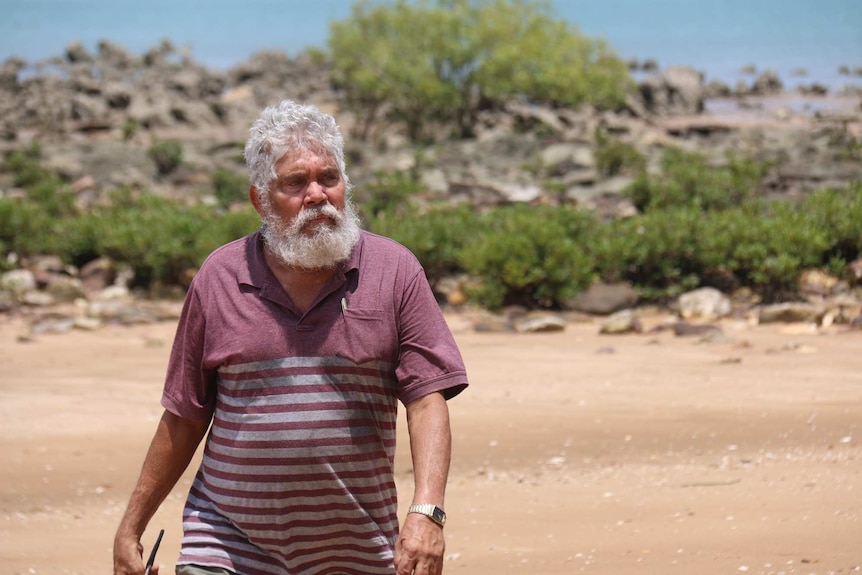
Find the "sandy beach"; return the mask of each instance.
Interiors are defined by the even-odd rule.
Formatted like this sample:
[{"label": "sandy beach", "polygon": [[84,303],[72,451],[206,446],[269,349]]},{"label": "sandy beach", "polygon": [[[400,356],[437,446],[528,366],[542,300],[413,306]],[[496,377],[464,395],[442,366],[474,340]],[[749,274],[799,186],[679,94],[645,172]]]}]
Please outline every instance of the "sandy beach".
[{"label": "sandy beach", "polygon": [[[835,327],[817,332],[808,326],[723,323],[725,338],[708,344],[662,331],[648,335],[602,336],[597,322],[570,323],[564,332],[543,334],[474,333],[468,315],[447,315],[465,357],[473,386],[450,404],[455,446],[447,500],[448,521],[445,573],[469,575],[506,574],[639,574],[696,573],[803,574],[852,573],[862,571],[862,334]],[[110,573],[112,539],[161,410],[157,402],[175,324],[169,322],[18,340],[25,327],[20,319],[0,316],[0,566],[8,574]],[[167,531],[158,557],[164,574],[172,573],[179,542],[181,506],[193,472],[189,470],[152,522],[143,542],[150,547],[160,527]],[[404,425],[396,464],[402,507],[409,502],[412,485]]]}]

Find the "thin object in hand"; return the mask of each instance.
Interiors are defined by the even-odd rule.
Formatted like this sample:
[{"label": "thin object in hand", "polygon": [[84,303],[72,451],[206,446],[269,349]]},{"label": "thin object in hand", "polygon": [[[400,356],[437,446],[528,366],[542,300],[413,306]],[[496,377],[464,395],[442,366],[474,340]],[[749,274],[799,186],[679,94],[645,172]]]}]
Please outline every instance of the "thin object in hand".
[{"label": "thin object in hand", "polygon": [[150,572],[155,560],[156,554],[158,550],[162,537],[164,533],[164,529],[161,529],[158,536],[153,548],[150,554],[147,562],[145,568],[144,575],[150,575]]}]

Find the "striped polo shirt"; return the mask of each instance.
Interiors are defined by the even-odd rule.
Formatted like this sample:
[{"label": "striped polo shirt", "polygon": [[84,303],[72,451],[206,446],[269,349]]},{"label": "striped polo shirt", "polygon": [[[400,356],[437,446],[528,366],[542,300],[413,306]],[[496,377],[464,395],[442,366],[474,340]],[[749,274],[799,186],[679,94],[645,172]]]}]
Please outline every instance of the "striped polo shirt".
[{"label": "striped polo shirt", "polygon": [[397,499],[393,473],[398,401],[405,404],[436,391],[450,398],[468,386],[463,361],[416,258],[397,242],[363,231],[353,253],[304,314],[295,308],[264,261],[262,237],[256,233],[221,247],[208,258],[190,286],[171,353],[162,406],[182,418],[212,420],[201,464],[189,494],[183,514],[184,537],[178,563],[223,567],[240,574],[325,575],[392,575],[394,542],[398,532]]}]

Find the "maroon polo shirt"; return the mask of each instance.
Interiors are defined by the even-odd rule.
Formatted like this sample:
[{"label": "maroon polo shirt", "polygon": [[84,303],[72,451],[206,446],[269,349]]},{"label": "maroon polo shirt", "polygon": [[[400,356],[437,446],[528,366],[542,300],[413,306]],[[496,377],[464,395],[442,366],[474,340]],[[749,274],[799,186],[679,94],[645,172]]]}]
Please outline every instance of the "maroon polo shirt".
[{"label": "maroon polo shirt", "polygon": [[392,574],[393,544],[398,531],[397,500],[393,475],[397,407],[437,391],[451,399],[468,385],[462,358],[416,258],[393,240],[363,232],[352,254],[305,313],[296,310],[265,262],[259,232],[221,247],[207,259],[189,289],[171,355],[162,403],[172,414],[191,419],[212,419],[204,456],[184,510],[184,536],[179,562],[224,567],[239,573],[323,573]]}]

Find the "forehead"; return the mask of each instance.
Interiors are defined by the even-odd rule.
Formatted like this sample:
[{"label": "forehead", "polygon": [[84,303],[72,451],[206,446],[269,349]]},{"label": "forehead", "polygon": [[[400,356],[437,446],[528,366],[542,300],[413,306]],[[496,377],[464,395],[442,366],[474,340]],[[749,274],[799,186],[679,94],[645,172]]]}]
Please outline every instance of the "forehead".
[{"label": "forehead", "polygon": [[281,157],[276,163],[276,170],[277,174],[281,174],[298,171],[338,169],[338,165],[334,156],[325,151],[305,148],[299,148],[290,151]]}]

